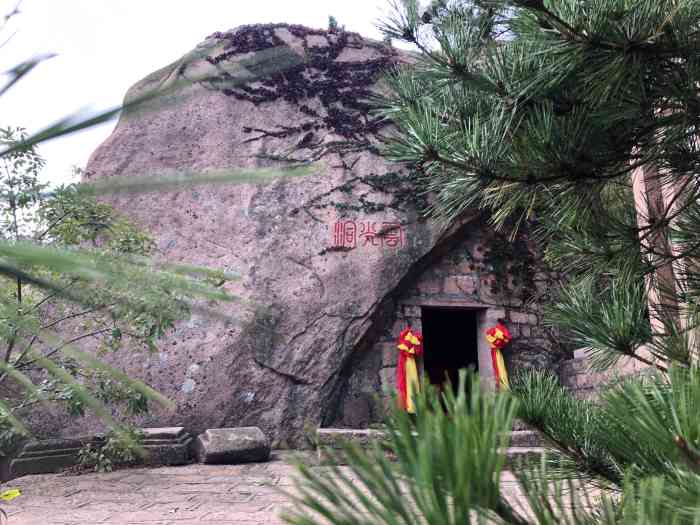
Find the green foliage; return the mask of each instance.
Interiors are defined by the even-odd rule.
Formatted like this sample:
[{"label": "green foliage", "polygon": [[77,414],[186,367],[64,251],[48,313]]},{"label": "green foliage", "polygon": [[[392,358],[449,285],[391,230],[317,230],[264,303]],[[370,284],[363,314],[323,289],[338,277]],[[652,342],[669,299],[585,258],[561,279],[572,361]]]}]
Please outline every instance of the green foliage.
[{"label": "green foliage", "polygon": [[[453,462],[426,461],[420,451],[426,436],[415,437],[412,429],[436,426],[443,437],[431,447],[482,432],[482,427],[459,428],[462,413],[454,413],[446,426],[440,428],[441,407],[420,411],[415,422],[390,419],[390,451],[396,453],[398,465],[384,467],[385,486],[404,485],[404,497],[389,498],[383,484],[365,482],[382,462],[380,451],[352,452],[352,477],[377,496],[381,508],[350,514],[351,503],[337,494],[341,488],[352,495],[351,481],[321,483],[317,475],[303,470],[301,506],[321,514],[332,523],[470,523],[487,511],[495,523],[700,523],[700,467],[698,342],[700,219],[699,141],[700,3],[694,0],[595,0],[458,0],[436,1],[423,11],[416,0],[399,0],[381,27],[386,37],[414,44],[421,57],[390,75],[381,113],[395,123],[396,130],[386,136],[385,155],[418,174],[415,181],[420,190],[431,194],[431,216],[450,224],[480,208],[507,234],[515,235],[527,225],[552,271],[562,276],[548,310],[548,324],[576,347],[587,350],[594,369],[607,372],[612,384],[596,403],[575,399],[549,375],[537,372],[523,373],[512,384],[520,417],[543,432],[556,451],[539,466],[514,472],[532,512],[518,516],[499,511],[497,488],[492,499],[468,500],[461,479],[487,487],[493,473],[470,462],[471,453],[494,454],[495,442],[486,450],[473,441],[453,455]],[[635,360],[648,366],[646,376],[615,378],[610,369],[623,360]],[[455,504],[441,516],[427,502],[439,506],[442,497]],[[603,491],[598,498],[586,496],[588,483]],[[443,491],[440,497],[431,492],[432,483]],[[292,523],[316,523],[299,517]],[[400,453],[404,441],[411,453]],[[483,395],[470,391],[470,401]],[[414,508],[419,515],[406,517]]]},{"label": "green foliage", "polygon": [[517,416],[542,432],[559,453],[553,457],[554,461],[549,466],[549,475],[556,479],[578,478],[583,476],[590,477],[603,483],[621,484],[625,468],[605,448],[601,441],[603,435],[607,432],[600,408],[590,401],[578,400],[559,384],[555,376],[551,373],[538,371],[524,371],[513,377],[512,392],[519,400]]},{"label": "green foliage", "polygon": [[[299,464],[299,477],[291,495],[297,506],[285,519],[294,525],[337,524],[376,525],[418,524],[441,525],[472,523],[545,524],[577,524],[696,523],[700,505],[700,457],[697,412],[700,401],[700,373],[696,370],[673,368],[670,381],[662,376],[624,381],[606,393],[600,405],[572,398],[549,374],[531,372],[516,380],[513,395],[484,393],[475,377],[465,389],[465,374],[457,397],[449,390],[441,400],[431,386],[417,397],[417,415],[393,411],[386,423],[387,439],[365,450],[349,443],[341,454],[350,466],[319,469]],[[514,414],[540,427],[554,448],[539,464],[519,464],[512,471],[522,498],[517,502],[514,489],[502,486],[505,453]]]},{"label": "green foliage", "polygon": [[[2,232],[11,242],[0,245],[0,264],[13,271],[0,277],[0,343],[4,357],[0,385],[21,386],[24,394],[7,399],[7,416],[24,414],[39,403],[61,403],[72,415],[83,415],[87,409],[96,410],[114,421],[102,404],[110,405],[112,412],[131,416],[147,412],[150,401],[169,402],[139,382],[135,382],[73,347],[85,343],[99,354],[123,349],[155,351],[157,342],[176,321],[187,316],[194,305],[190,299],[197,297],[218,301],[232,299],[219,287],[231,277],[220,272],[188,266],[156,263],[147,257],[153,249],[153,240],[77,184],[47,192],[38,182],[38,168],[44,163],[31,146],[27,149],[14,149],[0,184],[7,188],[6,227]],[[12,137],[7,131],[7,140],[24,140],[24,135]],[[36,383],[43,370],[49,374]],[[9,435],[3,444],[13,441]]]},{"label": "green foliage", "polygon": [[[111,207],[81,193],[76,185],[58,188],[50,193],[39,181],[39,171],[45,163],[33,147],[13,149],[11,153],[2,157],[3,171],[0,177],[2,220],[0,235],[9,242],[0,248],[3,264],[22,268],[22,275],[0,276],[0,341],[4,358],[0,382],[11,388],[19,378],[26,394],[6,400],[8,411],[5,415],[25,413],[40,401],[61,402],[71,414],[82,415],[86,407],[83,387],[77,389],[74,384],[87,385],[95,389],[97,399],[109,403],[125,403],[128,412],[137,413],[147,410],[148,398],[125,384],[105,377],[106,371],[99,371],[67,356],[63,350],[83,340],[90,341],[92,347],[105,352],[134,344],[154,350],[156,341],[174,321],[187,315],[186,293],[175,274],[161,272],[155,280],[144,258],[152,249],[151,239],[117,214]],[[43,368],[39,361],[48,357],[76,384],[67,383],[56,376],[45,378],[36,387],[31,379]],[[0,130],[4,146],[13,146],[27,138],[25,131],[9,129]],[[14,439],[8,434],[2,443],[9,444]],[[188,285],[191,291],[204,285]],[[51,282],[50,290],[41,285]],[[99,278],[100,286],[93,286]]]},{"label": "green foliage", "polygon": [[586,349],[589,357],[591,369],[597,371],[607,370],[624,358],[634,358],[652,363],[646,358],[638,354],[640,346],[651,342],[652,332],[648,317],[647,298],[644,282],[637,280],[630,282],[623,278],[613,278],[603,285],[590,276],[586,276],[562,289],[557,303],[548,308],[548,322],[554,327],[569,327],[564,333],[577,348]]},{"label": "green foliage", "polygon": [[603,399],[603,411],[614,439],[607,439],[606,446],[611,452],[628,463],[640,475],[664,475],[674,478],[687,467],[700,475],[700,450],[700,430],[697,421],[700,404],[700,372],[696,367],[688,368],[673,367],[668,378],[654,376],[645,380],[628,380],[606,394]]},{"label": "green foliage", "polygon": [[110,253],[120,254],[149,255],[155,246],[149,236],[135,228],[130,222],[116,214],[112,207],[85,195],[77,184],[55,188],[51,195],[39,209],[42,225],[46,228],[40,232],[36,240],[70,246],[91,246]]},{"label": "green foliage", "polygon": [[[435,2],[423,13],[415,0],[396,2],[394,12],[380,26],[387,36],[414,43],[422,53],[417,64],[401,68],[386,80],[390,91],[380,111],[395,122],[399,132],[388,136],[384,154],[417,172],[416,185],[433,194],[431,214],[448,223],[477,208],[487,211],[493,223],[511,235],[527,223],[552,271],[563,277],[557,302],[550,310],[550,322],[581,348],[590,349],[595,368],[608,368],[625,356],[644,361],[688,363],[696,352],[688,334],[698,326],[698,256],[700,228],[697,130],[700,119],[696,79],[700,79],[700,62],[697,55],[700,4],[692,0],[630,3],[622,0],[539,2],[496,0]],[[672,286],[662,272],[681,257],[684,264],[675,264],[676,283]],[[633,175],[640,178],[644,193],[632,194]],[[642,305],[657,296],[655,308],[649,310]],[[650,342],[653,323],[663,326]],[[644,344],[651,353],[651,359],[638,350]]]},{"label": "green foliage", "polygon": [[[387,423],[387,438],[381,445],[377,442],[368,452],[349,444],[343,452],[350,466],[350,476],[338,467],[329,467],[330,472],[322,472],[304,465],[299,465],[301,478],[291,496],[297,504],[297,510],[286,518],[289,523],[309,525],[324,522],[335,524],[411,524],[424,523],[432,525],[470,523],[475,517],[474,511],[494,514],[513,523],[521,523],[519,514],[500,493],[499,482],[505,462],[504,448],[508,446],[508,433],[516,407],[515,400],[508,396],[481,396],[478,378],[471,378],[469,394],[462,388],[458,397],[449,392],[442,401],[435,390],[430,389],[416,400],[418,415],[414,417],[402,411],[393,411]],[[467,377],[464,373],[460,383],[465,386]]]},{"label": "green foliage", "polygon": [[336,33],[339,29],[339,25],[337,20],[334,16],[330,15],[328,18],[328,31],[332,33]]},{"label": "green foliage", "polygon": [[[157,342],[176,321],[195,309],[204,314],[217,315],[211,308],[214,303],[233,299],[222,287],[232,276],[218,270],[155,261],[149,257],[154,247],[152,239],[99,199],[109,194],[165,190],[198,184],[261,183],[284,175],[293,176],[309,173],[308,167],[291,170],[232,170],[203,173],[171,172],[52,188],[39,182],[38,174],[44,163],[36,148],[39,144],[110,120],[123,111],[133,116],[155,110],[183,96],[191,82],[206,82],[214,78],[184,78],[131,98],[122,106],[91,114],[78,113],[64,118],[29,136],[22,128],[0,128],[0,397],[0,453],[7,453],[19,438],[30,434],[21,418],[40,405],[61,404],[70,414],[79,415],[89,411],[98,416],[117,439],[99,454],[117,453],[130,432],[118,422],[120,416],[144,413],[153,401],[172,409],[172,403],[142,382],[133,380],[97,357],[101,352],[155,350]],[[245,61],[244,74],[227,74],[227,85],[232,87],[251,81],[251,74],[262,76],[298,65],[298,57],[270,49]],[[20,64],[6,72],[0,95],[17,85],[22,78],[50,56],[40,56]],[[0,31],[8,20],[17,14],[17,9],[0,21]]]},{"label": "green foliage", "polygon": [[[514,392],[520,400],[518,415],[541,430],[559,453],[554,463],[548,466],[547,479],[588,479],[614,495],[619,491],[629,495],[629,510],[636,518],[652,522],[651,515],[640,517],[635,498],[640,484],[676,491],[678,495],[688,488],[685,483],[698,474],[695,466],[688,472],[684,457],[686,453],[680,443],[689,443],[689,450],[700,442],[694,427],[698,417],[693,411],[697,405],[696,396],[700,394],[697,371],[674,370],[675,380],[671,382],[658,378],[624,381],[610,389],[599,404],[574,399],[551,375],[536,372],[526,373],[515,381]],[[686,523],[690,511],[679,506],[672,514],[682,523]],[[681,501],[689,502],[696,512],[699,501],[692,488]],[[618,516],[604,523],[632,523]],[[661,505],[658,492],[651,497],[655,505]]]},{"label": "green foliage", "polygon": [[83,468],[88,468],[98,472],[110,472],[115,468],[135,463],[143,453],[141,446],[143,442],[143,435],[138,429],[128,428],[120,433],[110,432],[106,435],[103,443],[97,444],[85,444],[78,453],[79,465]]},{"label": "green foliage", "polygon": [[[39,174],[45,162],[32,147],[27,149],[17,149],[1,157],[2,169],[0,173],[0,199],[1,203],[0,216],[0,229],[3,239],[16,240],[23,238],[26,233],[22,227],[27,223],[31,223],[35,218],[33,213],[37,206],[42,200],[42,193],[48,186],[39,182]],[[20,142],[27,139],[27,133],[23,128],[0,128],[0,150],[15,146]]]}]

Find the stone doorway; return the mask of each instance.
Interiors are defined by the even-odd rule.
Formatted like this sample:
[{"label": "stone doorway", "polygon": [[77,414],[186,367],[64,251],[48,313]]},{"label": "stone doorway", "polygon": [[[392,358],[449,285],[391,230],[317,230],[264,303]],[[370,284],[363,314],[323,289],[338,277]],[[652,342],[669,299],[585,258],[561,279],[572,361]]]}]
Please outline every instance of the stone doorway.
[{"label": "stone doorway", "polygon": [[424,348],[423,365],[426,378],[431,384],[442,387],[448,380],[455,392],[459,383],[459,369],[472,369],[479,372],[479,349],[477,333],[479,311],[470,309],[458,308],[422,307],[421,312],[421,319]]}]

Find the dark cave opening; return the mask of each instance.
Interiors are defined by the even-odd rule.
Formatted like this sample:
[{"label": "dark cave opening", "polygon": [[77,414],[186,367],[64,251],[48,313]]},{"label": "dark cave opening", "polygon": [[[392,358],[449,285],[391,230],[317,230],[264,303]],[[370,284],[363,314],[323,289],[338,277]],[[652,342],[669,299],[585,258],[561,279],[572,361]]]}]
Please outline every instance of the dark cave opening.
[{"label": "dark cave opening", "polygon": [[423,363],[425,372],[430,383],[441,388],[448,380],[456,395],[459,382],[459,370],[470,368],[478,372],[477,325],[477,310],[433,307],[422,307],[422,322],[424,353]]}]

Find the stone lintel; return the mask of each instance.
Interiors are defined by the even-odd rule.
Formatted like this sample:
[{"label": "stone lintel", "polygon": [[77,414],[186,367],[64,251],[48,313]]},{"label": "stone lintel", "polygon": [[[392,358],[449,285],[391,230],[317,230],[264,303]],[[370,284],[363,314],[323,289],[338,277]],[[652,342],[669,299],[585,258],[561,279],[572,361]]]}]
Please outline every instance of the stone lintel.
[{"label": "stone lintel", "polygon": [[474,309],[486,309],[491,308],[491,306],[480,302],[462,298],[434,296],[429,298],[412,297],[401,301],[402,304],[407,306],[430,307],[454,307]]}]

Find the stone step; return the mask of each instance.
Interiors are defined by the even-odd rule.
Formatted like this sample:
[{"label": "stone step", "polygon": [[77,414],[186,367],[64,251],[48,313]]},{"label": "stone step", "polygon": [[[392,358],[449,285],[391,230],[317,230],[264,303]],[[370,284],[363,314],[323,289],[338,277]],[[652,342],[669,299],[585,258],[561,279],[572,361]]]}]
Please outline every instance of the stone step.
[{"label": "stone step", "polygon": [[506,451],[506,469],[512,469],[524,464],[534,462],[539,462],[544,454],[549,450],[545,447],[509,447]]},{"label": "stone step", "polygon": [[530,430],[519,430],[510,432],[510,447],[538,447],[543,445],[545,441],[542,435],[538,431]]},{"label": "stone step", "polygon": [[531,427],[524,422],[523,420],[515,418],[513,421],[512,425],[512,429],[513,431],[526,430],[531,430]]},{"label": "stone step", "polygon": [[[105,437],[101,434],[88,436],[82,436],[71,438],[58,438],[43,440],[31,440],[27,442],[17,451],[15,456],[6,460],[9,465],[2,474],[3,480],[7,480],[31,474],[55,473],[79,465],[79,454],[82,448],[88,445],[96,449],[104,445]],[[189,433],[182,427],[169,427],[165,428],[142,428],[143,438],[142,448],[145,453],[145,457],[137,459],[137,463],[143,463],[151,466],[172,465],[181,465],[189,462],[189,450],[192,439]]]},{"label": "stone step", "polygon": [[171,465],[182,465],[189,462],[190,448],[192,441],[191,435],[186,431],[184,427],[165,427],[161,428],[144,428],[140,430],[143,432],[143,447],[146,453],[144,463],[152,466]]},{"label": "stone step", "polygon": [[271,453],[270,442],[267,436],[257,427],[232,427],[226,428],[207,429],[204,433],[197,436],[193,446],[196,457],[200,463],[215,464],[235,464],[268,461]]},{"label": "stone step", "polygon": [[[506,449],[506,468],[510,470],[531,462],[539,462],[543,454],[550,450],[545,447],[510,447]],[[344,456],[342,451],[335,449],[330,450],[328,449],[319,448],[317,459],[319,465],[344,465],[348,464],[347,460]]]},{"label": "stone step", "polygon": [[[386,433],[377,429],[345,429],[323,428],[317,430],[317,445],[318,459],[321,464],[339,463],[344,464],[341,451],[345,443],[352,443],[367,449],[372,443],[386,441]],[[543,446],[545,442],[542,436],[539,432],[531,430],[513,430],[511,434],[511,441],[510,446],[506,451],[508,467],[532,460],[538,460],[547,449]]]},{"label": "stone step", "polygon": [[364,447],[376,441],[381,441],[386,439],[386,435],[384,431],[376,429],[347,429],[325,428],[318,428],[316,435],[316,442],[317,448],[323,447],[339,449],[346,443],[353,443]]},{"label": "stone step", "polygon": [[73,438],[58,438],[42,440],[31,440],[26,442],[9,464],[8,479],[34,474],[55,473],[78,464],[80,450],[85,446],[89,445],[95,447],[101,446],[105,439],[101,436],[80,436]]},{"label": "stone step", "polygon": [[[357,444],[361,446],[366,446],[374,441],[387,439],[383,431],[376,429],[345,429],[323,428],[317,430],[317,437],[316,442],[318,447],[342,448],[343,444],[349,442]],[[534,447],[541,446],[544,442],[542,435],[537,431],[529,429],[513,430],[510,434],[511,438],[510,447]]]}]

